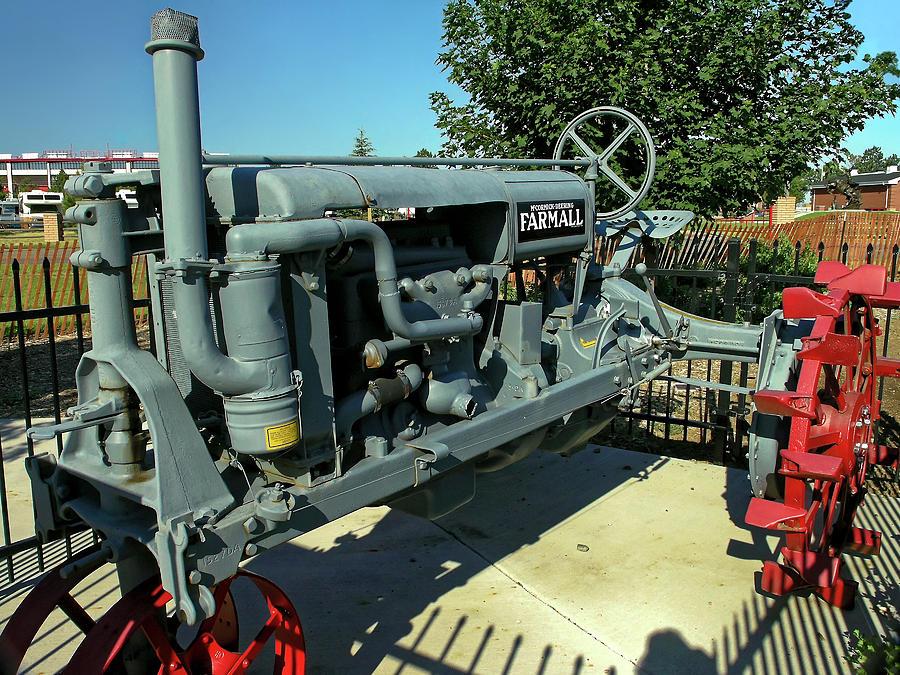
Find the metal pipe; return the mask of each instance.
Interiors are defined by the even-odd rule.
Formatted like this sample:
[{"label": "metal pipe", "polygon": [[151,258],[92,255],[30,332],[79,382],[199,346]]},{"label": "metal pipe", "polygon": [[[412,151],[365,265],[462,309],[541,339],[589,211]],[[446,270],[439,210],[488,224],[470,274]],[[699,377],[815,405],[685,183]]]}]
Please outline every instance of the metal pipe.
[{"label": "metal pipe", "polygon": [[366,221],[330,219],[313,219],[300,221],[243,224],[231,228],[226,235],[226,249],[230,259],[239,260],[277,254],[295,253],[333,248],[346,241],[364,240],[372,246],[381,307],[386,324],[397,336],[415,341],[425,341],[478,333],[484,324],[480,315],[439,319],[432,319],[409,322],[403,312],[397,280],[397,272],[392,245],[386,233],[376,224]]},{"label": "metal pipe", "polygon": [[386,166],[396,165],[405,166],[482,166],[549,167],[585,168],[591,165],[591,160],[483,158],[460,157],[454,158],[436,157],[432,158],[422,157],[364,157],[300,155],[258,155],[202,154],[202,160],[205,165],[327,165]]},{"label": "metal pipe", "polygon": [[384,341],[377,339],[372,339],[367,342],[365,346],[362,354],[366,367],[370,369],[376,369],[382,367],[387,362],[390,355],[410,348],[414,345],[411,341],[404,338],[395,338],[390,340]]},{"label": "metal pipe", "polygon": [[[154,83],[165,247],[167,262],[177,265],[181,260],[204,264],[208,258],[205,213],[205,188],[202,175],[197,63],[203,57],[196,18],[170,9],[164,9],[154,15],[152,21],[152,38],[145,49],[153,58]],[[179,322],[179,338],[185,359],[191,370],[201,381],[226,396],[254,392],[270,384],[265,361],[243,362],[224,355],[217,345],[209,309],[209,288],[204,269],[182,264],[183,269],[172,280],[174,303]]]},{"label": "metal pipe", "polygon": [[385,406],[404,400],[421,386],[424,378],[420,367],[416,364],[408,364],[403,369],[398,370],[395,378],[380,378],[370,382],[367,389],[353,393],[340,401],[336,407],[335,418],[336,436],[339,440],[349,434],[354,424],[360,419],[381,409]]}]

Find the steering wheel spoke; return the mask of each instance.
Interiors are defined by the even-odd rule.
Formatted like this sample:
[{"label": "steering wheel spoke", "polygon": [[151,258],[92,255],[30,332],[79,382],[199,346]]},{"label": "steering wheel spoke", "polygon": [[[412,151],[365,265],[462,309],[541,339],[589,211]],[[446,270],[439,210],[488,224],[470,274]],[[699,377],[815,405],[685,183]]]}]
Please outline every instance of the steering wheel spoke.
[{"label": "steering wheel spoke", "polygon": [[600,163],[598,167],[601,173],[609,179],[616,187],[627,195],[630,199],[634,199],[638,193],[628,186],[622,178],[616,173],[605,163]]},{"label": "steering wheel spoke", "polygon": [[601,163],[608,161],[611,156],[618,150],[636,128],[634,124],[630,123],[628,125],[598,157]]},{"label": "steering wheel spoke", "polygon": [[585,158],[591,159],[598,156],[582,138],[573,130],[569,130],[568,136],[581,150],[584,154]]}]

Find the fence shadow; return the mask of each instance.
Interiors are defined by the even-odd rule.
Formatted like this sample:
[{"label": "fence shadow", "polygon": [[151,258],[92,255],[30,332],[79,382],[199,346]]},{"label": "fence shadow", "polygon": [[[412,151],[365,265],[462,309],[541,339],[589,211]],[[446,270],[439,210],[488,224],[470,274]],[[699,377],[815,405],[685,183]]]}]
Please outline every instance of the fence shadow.
[{"label": "fence shadow", "polygon": [[[299,608],[311,646],[311,670],[398,673],[407,665],[430,672],[579,672],[585,669],[615,667],[612,657],[628,663],[629,655],[609,656],[614,644],[579,624],[578,616],[566,615],[565,605],[548,600],[554,621],[563,617],[576,632],[583,631],[590,646],[564,660],[552,643],[536,645],[534,636],[543,633],[513,600],[509,600],[508,621],[486,623],[480,610],[482,594],[498,592],[484,571],[499,572],[504,583],[538,597],[530,587],[553,567],[552,561],[534,561],[533,576],[518,579],[507,563],[507,557],[537,543],[541,538],[629,484],[649,481],[671,461],[633,452],[613,455],[614,461],[589,451],[571,459],[539,455],[509,469],[480,477],[478,496],[469,504],[435,523],[440,531],[397,511],[372,516],[372,523],[309,549],[301,545],[282,547],[255,560],[250,567],[282,584]],[[868,634],[886,631],[898,603],[897,542],[890,541],[879,559],[850,558],[847,573],[869,589],[853,612],[837,611],[811,595],[772,599],[754,593],[750,576],[741,591],[745,594],[705,645],[691,644],[677,625],[667,626],[664,613],[657,617],[659,628],[647,636],[642,655],[632,655],[631,669],[654,673],[701,673],[712,672],[807,673],[819,668],[842,669],[850,632],[857,627]],[[723,471],[722,507],[740,531],[734,535],[745,540],[743,516],[749,497],[746,474],[734,469]],[[735,548],[732,541],[705,540],[710,547],[724,547],[729,558],[760,561],[771,557],[778,540],[752,531],[752,542]],[[896,501],[872,501],[862,516],[864,524],[895,533],[900,522]],[[632,565],[636,585],[645,575],[637,554],[631,561],[609,560],[609,566]],[[622,613],[608,618],[610,630],[630,618],[629,597],[621,597]],[[464,590],[473,610],[464,611],[450,594]],[[586,571],[582,583],[593,586],[601,580]],[[350,596],[335,604],[334,593]],[[592,546],[604,546],[600,535]]]}]

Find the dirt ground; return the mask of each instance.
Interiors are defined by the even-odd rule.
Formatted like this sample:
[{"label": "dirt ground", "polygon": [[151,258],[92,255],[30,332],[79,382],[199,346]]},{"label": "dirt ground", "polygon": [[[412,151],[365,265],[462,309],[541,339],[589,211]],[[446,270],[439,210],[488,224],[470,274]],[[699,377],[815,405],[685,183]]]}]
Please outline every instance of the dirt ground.
[{"label": "dirt ground", "polygon": [[[74,377],[75,369],[82,353],[91,349],[91,340],[88,334],[81,344],[75,336],[57,338],[55,342],[58,384],[58,389],[54,386],[51,345],[48,339],[31,340],[26,343],[24,358],[16,342],[0,345],[0,371],[3,375],[3,383],[0,387],[0,417],[22,419],[25,410],[24,395],[26,378],[30,397],[32,417],[53,417],[55,408],[54,391],[58,391],[60,412],[64,417],[66,409],[78,403]],[[138,333],[138,342],[142,348],[149,348],[149,332],[145,330]]]}]

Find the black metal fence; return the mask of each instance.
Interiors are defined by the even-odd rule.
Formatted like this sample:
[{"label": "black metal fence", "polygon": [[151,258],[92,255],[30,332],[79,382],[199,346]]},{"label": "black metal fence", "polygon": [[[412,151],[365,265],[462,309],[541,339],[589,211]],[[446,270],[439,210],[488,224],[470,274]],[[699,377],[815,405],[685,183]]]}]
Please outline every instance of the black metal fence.
[{"label": "black metal fence", "polygon": [[[25,430],[36,423],[60,423],[64,410],[76,403],[74,372],[79,358],[90,348],[89,307],[84,301],[83,280],[78,270],[65,261],[64,272],[71,275],[74,292],[71,304],[57,305],[54,289],[59,287],[60,266],[45,256],[40,264],[40,307],[23,299],[23,265],[14,258],[4,271],[3,289],[12,295],[12,310],[0,312],[0,335],[11,337],[0,344],[0,526],[0,587],[30,578],[66,560],[80,550],[97,542],[96,535],[91,531],[74,530],[58,541],[43,543],[34,533],[30,499],[21,498],[31,492],[25,475],[24,459],[36,455],[35,441],[25,435]],[[145,347],[153,351],[152,320],[146,319],[151,310],[148,298],[134,299],[133,308],[142,315],[135,321],[143,330]],[[70,317],[76,327],[73,335],[59,336],[57,327],[62,317]],[[58,453],[62,448],[62,437],[57,437],[54,445]],[[16,508],[11,510],[10,495],[17,497]],[[30,278],[27,286],[30,291],[35,280]],[[40,330],[34,331],[35,324],[40,324]],[[146,275],[146,265],[139,268]]]},{"label": "black metal fence", "polygon": [[[97,541],[93,532],[70,532],[63,540],[44,545],[22,522],[12,528],[9,495],[15,491],[21,508],[21,495],[31,493],[22,468],[24,458],[35,455],[35,442],[24,437],[24,430],[40,418],[60,422],[63,410],[75,403],[74,372],[79,357],[91,346],[85,319],[89,309],[83,301],[77,270],[67,269],[74,276],[75,292],[72,304],[54,305],[50,262],[45,258],[42,264],[43,307],[24,308],[19,262],[13,261],[8,270],[15,302],[13,310],[0,312],[0,335],[11,329],[16,338],[0,348],[0,372],[3,378],[0,399],[0,587],[24,580],[66,560],[76,551]],[[619,417],[598,441],[638,449],[645,448],[661,454],[701,458],[721,463],[743,464],[746,459],[748,395],[711,390],[663,379],[643,388],[640,407]],[[780,290],[787,286],[813,285],[812,270],[818,259],[809,257],[799,245],[790,251],[773,252],[753,242],[743,255],[739,239],[729,241],[725,269],[692,269],[688,267],[651,270],[661,299],[698,315],[725,321],[757,322],[780,302]],[[755,365],[712,361],[684,364],[683,376],[752,387]],[[141,313],[144,346],[153,351],[152,320],[148,321],[149,299],[135,300],[134,309]],[[58,337],[54,329],[55,318],[73,316],[76,327],[74,336]],[[25,321],[45,321],[46,337],[35,340],[25,328]],[[883,354],[887,354],[890,339],[891,311],[883,314]],[[899,246],[893,246],[890,279],[896,279]],[[56,450],[62,449],[62,439],[56,438]],[[19,439],[16,447],[9,447],[10,439]]]},{"label": "black metal fence", "polygon": [[[746,466],[750,405],[747,394],[703,388],[662,379],[643,387],[637,409],[621,414],[597,440],[606,444],[642,448],[661,454],[699,459],[738,466]],[[740,239],[728,241],[725,269],[659,268],[650,270],[658,294],[663,302],[700,316],[727,322],[758,323],[781,305],[781,290],[793,286],[814,287],[815,266],[823,259],[824,246],[812,249],[799,243],[779,252],[777,240],[771,247],[752,239],[744,253]],[[753,390],[756,365],[710,360],[673,365],[673,373],[686,378],[702,379]],[[881,354],[887,356],[891,339],[891,310],[877,310],[882,332]],[[885,418],[892,424],[891,408],[900,402],[900,392],[891,391],[886,395]],[[892,245],[888,279],[896,280],[900,245]],[[872,262],[872,244],[866,247],[866,262]],[[885,398],[885,385],[883,378],[879,383],[879,396]],[[847,245],[841,248],[841,262],[847,262]]]}]

